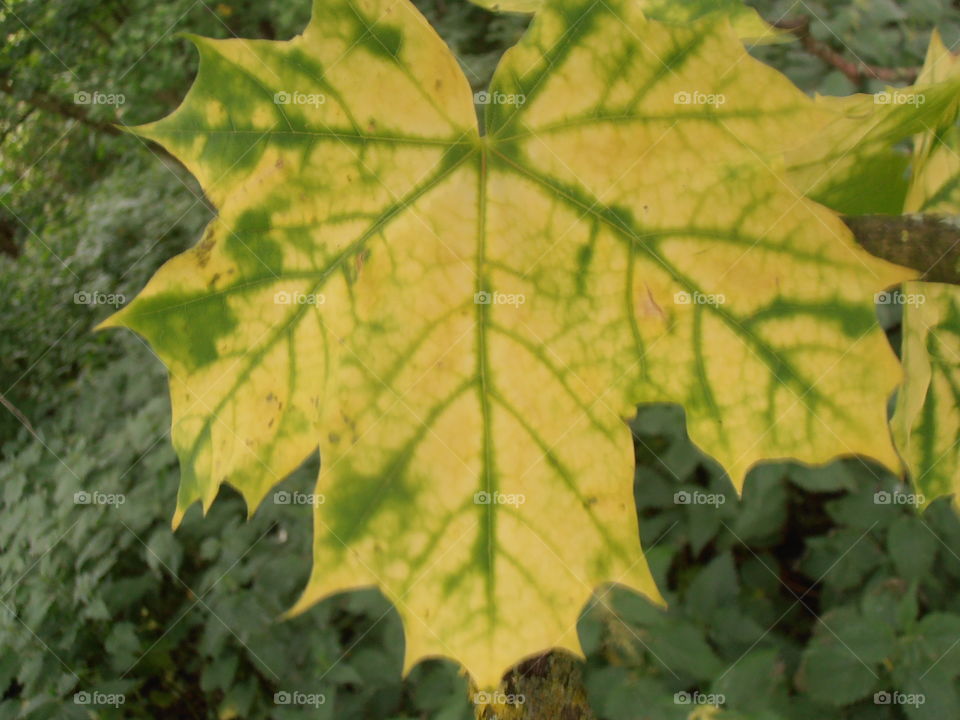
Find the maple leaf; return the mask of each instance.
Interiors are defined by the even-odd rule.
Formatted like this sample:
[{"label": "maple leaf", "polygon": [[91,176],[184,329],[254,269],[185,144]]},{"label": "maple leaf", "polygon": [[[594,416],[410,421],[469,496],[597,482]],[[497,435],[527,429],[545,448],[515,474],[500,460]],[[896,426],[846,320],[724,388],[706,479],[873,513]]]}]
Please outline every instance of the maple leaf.
[{"label": "maple leaf", "polygon": [[451,52],[407,0],[329,0],[317,3],[305,34],[287,42],[193,39],[201,55],[198,79],[173,115],[134,131],[163,145],[195,174],[219,212],[196,247],[164,264],[140,295],[105,324],[130,328],[145,337],[169,370],[173,415],[172,438],[183,472],[174,523],[198,500],[206,511],[225,481],[238,488],[252,512],[270,489],[320,447],[312,577],[295,611],[342,590],[375,584],[397,607],[406,628],[406,669],[425,656],[446,655],[461,661],[482,686],[492,686],[512,662],[554,646],[578,653],[578,613],[599,584],[622,583],[660,601],[640,547],[632,491],[633,453],[626,424],[638,401],[683,404],[692,440],[722,463],[739,489],[747,469],[762,459],[791,457],[814,464],[857,452],[896,468],[884,410],[901,371],[874,317],[873,296],[911,274],[860,250],[837,214],[797,194],[785,157],[836,121],[836,112],[809,99],[780,74],[748,56],[727,17],[709,15],[691,24],[657,23],[627,0],[558,0],[542,7],[522,41],[505,55],[486,94],[481,134],[470,89]]}]

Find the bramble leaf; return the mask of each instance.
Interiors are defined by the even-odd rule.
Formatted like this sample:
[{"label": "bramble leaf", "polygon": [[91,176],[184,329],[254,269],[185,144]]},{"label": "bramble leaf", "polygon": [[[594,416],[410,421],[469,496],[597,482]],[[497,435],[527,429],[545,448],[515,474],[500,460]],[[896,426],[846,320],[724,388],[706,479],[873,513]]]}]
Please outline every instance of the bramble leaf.
[{"label": "bramble leaf", "polygon": [[296,611],[341,590],[376,584],[399,609],[407,633],[406,669],[425,656],[443,654],[461,661],[482,686],[493,686],[510,663],[553,646],[577,652],[576,617],[597,584],[617,581],[660,599],[640,550],[632,492],[632,442],[625,423],[639,401],[683,404],[691,438],[726,467],[738,489],[748,468],[764,458],[794,457],[813,464],[856,452],[896,467],[884,409],[901,371],[874,317],[873,294],[911,275],[860,250],[836,214],[800,196],[787,178],[784,157],[837,119],[774,71],[748,56],[726,18],[707,18],[685,25],[652,22],[629,0],[555,0],[540,10],[522,42],[504,56],[487,95],[481,136],[468,84],[449,51],[410,3],[394,0],[324,0],[303,35],[288,42],[194,39],[201,56],[199,76],[178,111],[135,132],[162,144],[192,171],[220,212],[196,247],[164,264],[139,297],[107,322],[144,335],[170,371],[174,442],[183,471],[174,524],[196,500],[208,509],[224,481],[238,488],[252,511],[275,485],[319,446],[313,573]]}]

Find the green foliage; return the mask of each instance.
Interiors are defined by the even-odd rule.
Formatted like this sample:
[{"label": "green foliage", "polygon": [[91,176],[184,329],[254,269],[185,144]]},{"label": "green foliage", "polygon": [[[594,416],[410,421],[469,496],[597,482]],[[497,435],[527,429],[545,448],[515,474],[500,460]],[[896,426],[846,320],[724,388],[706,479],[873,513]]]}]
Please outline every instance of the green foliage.
[{"label": "green foliage", "polygon": [[[167,528],[178,475],[164,432],[170,424],[163,375],[142,344],[88,333],[110,308],[76,305],[72,294],[86,290],[134,295],[161,260],[192,243],[210,216],[186,173],[157,162],[146,146],[29,105],[30,90],[42,90],[70,104],[74,92],[90,88],[127,94],[124,112],[90,106],[91,120],[104,123],[158,117],[174,108],[194,69],[195,54],[173,31],[188,28],[213,36],[266,36],[260,20],[272,17],[276,38],[291,37],[305,22],[306,3],[72,2],[8,0],[0,5],[0,77],[13,72],[16,96],[0,95],[0,389],[38,428],[38,441],[0,407],[0,718],[174,717],[263,719],[293,717],[466,719],[465,682],[452,663],[427,661],[401,682],[402,641],[399,617],[376,592],[349,593],[320,604],[297,621],[275,622],[301,589],[311,541],[303,508],[266,503],[248,523],[239,495],[224,496],[203,522],[193,510],[175,535]],[[922,515],[872,502],[873,492],[898,490],[893,477],[851,459],[821,469],[763,465],[749,477],[742,501],[685,439],[676,407],[642,411],[635,424],[642,472],[658,476],[636,488],[645,546],[672,609],[665,614],[624,591],[608,596],[624,623],[598,605],[580,622],[592,706],[601,718],[686,718],[689,711],[673,704],[674,692],[724,693],[726,720],[949,718],[956,716],[960,626],[960,527],[947,501],[936,501]],[[890,2],[810,4],[830,29],[815,24],[817,35],[844,53],[847,42],[868,62],[919,66],[930,27],[939,25],[949,46],[957,40],[957,14],[949,2],[898,2],[898,19],[888,20]],[[423,1],[419,5],[454,48],[475,90],[484,87],[501,48],[513,44],[527,21],[519,16],[490,16],[468,3]],[[755,50],[809,91],[849,93],[847,80],[794,44]],[[120,710],[76,706],[72,694],[93,688],[130,693]],[[327,692],[327,702],[317,710],[276,706],[275,691]],[[76,506],[72,496],[79,488],[126,494],[120,508]],[[873,705],[879,690],[925,693],[924,707]],[[817,614],[859,654],[877,677],[864,698],[835,705],[863,692],[866,671],[816,619]],[[726,497],[721,507],[674,504],[674,492],[696,490]],[[818,656],[833,662],[842,686],[813,688]],[[308,492],[314,468],[309,464],[280,488]],[[755,3],[766,19],[803,10],[788,3]],[[159,38],[149,58],[122,75]],[[854,632],[868,623],[876,637]],[[37,32],[27,33],[11,9]],[[671,663],[675,678],[651,652]],[[839,631],[848,620],[853,638]]]},{"label": "green foliage", "polygon": [[[905,492],[898,479],[878,466],[853,458],[816,470],[793,464],[765,464],[749,474],[739,503],[714,463],[700,455],[684,436],[680,411],[666,407],[642,409],[634,425],[639,459],[637,493],[644,547],[670,608],[665,612],[622,590],[599,592],[579,625],[581,640],[589,649],[586,678],[593,707],[604,720],[684,719],[694,706],[675,703],[675,692],[690,699],[724,696],[717,719],[804,720],[811,718],[945,718],[959,714],[960,642],[960,521],[946,498],[934,502],[924,514],[886,499]],[[925,700],[915,705],[901,703],[919,692]],[[883,705],[884,692],[894,701]]]},{"label": "green foliage", "polygon": [[[870,0],[863,2],[835,2],[820,0],[798,3],[793,0],[750,0],[748,4],[756,8],[769,21],[809,18],[812,36],[854,63],[858,61],[881,67],[902,68],[918,67],[923,64],[931,29],[936,26],[941,32],[948,47],[954,47],[960,38],[960,15],[956,11],[955,3],[945,0]],[[798,42],[787,44],[754,48],[755,54],[782,70],[803,89],[833,95],[844,95],[854,92],[874,92],[882,90],[884,83],[870,79],[855,85],[835,68],[804,51]]]}]

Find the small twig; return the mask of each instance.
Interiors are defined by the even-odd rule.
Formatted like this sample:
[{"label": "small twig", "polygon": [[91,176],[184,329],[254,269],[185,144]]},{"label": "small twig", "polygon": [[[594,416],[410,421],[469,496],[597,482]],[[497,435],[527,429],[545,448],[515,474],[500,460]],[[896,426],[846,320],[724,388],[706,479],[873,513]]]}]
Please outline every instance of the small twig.
[{"label": "small twig", "polygon": [[888,83],[899,82],[912,83],[918,76],[921,68],[915,67],[892,68],[877,66],[858,61],[851,61],[835,50],[812,35],[810,28],[810,19],[806,17],[797,19],[781,20],[773,23],[774,26],[793,34],[799,39],[804,50],[840,71],[852,82],[856,84],[865,79],[877,79]]},{"label": "small twig", "polygon": [[0,403],[12,413],[27,429],[34,437],[39,437],[38,434],[24,414],[0,393]]}]

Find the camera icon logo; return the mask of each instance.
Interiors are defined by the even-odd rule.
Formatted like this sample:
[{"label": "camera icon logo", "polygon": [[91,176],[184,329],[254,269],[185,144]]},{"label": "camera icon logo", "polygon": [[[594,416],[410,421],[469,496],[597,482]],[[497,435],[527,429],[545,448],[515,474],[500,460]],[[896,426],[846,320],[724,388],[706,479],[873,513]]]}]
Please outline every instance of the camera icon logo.
[{"label": "camera icon logo", "polygon": [[287,491],[281,491],[275,491],[273,498],[275,504],[282,505],[289,505],[291,502],[291,494]]},{"label": "camera icon logo", "polygon": [[491,100],[491,96],[489,92],[485,91],[479,91],[474,94],[474,100],[475,104],[484,105],[490,104]]},{"label": "camera icon logo", "polygon": [[487,505],[491,503],[491,496],[489,492],[483,491],[479,491],[474,494],[474,504],[483,505]]},{"label": "camera icon logo", "polygon": [[280,105],[285,105],[290,104],[291,96],[289,92],[282,91],[275,93],[274,98],[274,103]]},{"label": "camera icon logo", "polygon": [[80,505],[87,505],[91,503],[91,497],[89,493],[85,491],[79,491],[74,493],[74,503]]}]

